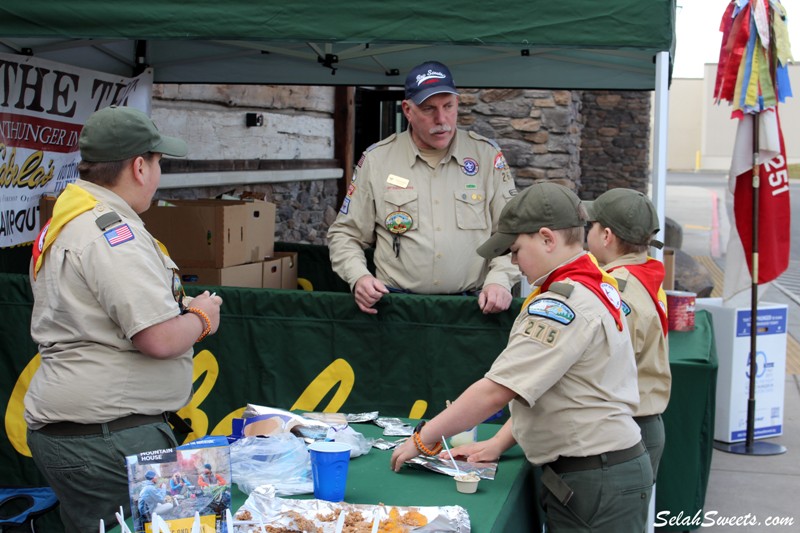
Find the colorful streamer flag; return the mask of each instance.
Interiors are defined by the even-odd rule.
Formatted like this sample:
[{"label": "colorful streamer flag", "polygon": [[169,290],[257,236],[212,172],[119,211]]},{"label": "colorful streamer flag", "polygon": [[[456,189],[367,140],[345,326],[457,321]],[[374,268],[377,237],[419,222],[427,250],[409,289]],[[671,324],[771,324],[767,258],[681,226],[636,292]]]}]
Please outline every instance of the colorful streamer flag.
[{"label": "colorful streamer flag", "polygon": [[[727,300],[751,287],[754,280],[758,285],[774,280],[788,268],[790,245],[790,209],[788,177],[785,149],[778,114],[778,105],[792,95],[787,66],[792,59],[788,35],[786,11],[778,0],[731,0],[719,25],[723,35],[714,93],[715,102],[726,101],[733,106],[732,117],[739,120],[731,165],[729,187],[734,197],[734,226],[731,231],[727,254],[723,297]],[[754,187],[753,177],[754,157],[758,165],[759,176],[758,187]],[[753,197],[758,191],[758,220],[754,220]],[[753,272],[753,248],[758,250],[755,280]],[[758,225],[758,234],[753,238],[754,223]],[[759,133],[754,144],[754,131]]]}]

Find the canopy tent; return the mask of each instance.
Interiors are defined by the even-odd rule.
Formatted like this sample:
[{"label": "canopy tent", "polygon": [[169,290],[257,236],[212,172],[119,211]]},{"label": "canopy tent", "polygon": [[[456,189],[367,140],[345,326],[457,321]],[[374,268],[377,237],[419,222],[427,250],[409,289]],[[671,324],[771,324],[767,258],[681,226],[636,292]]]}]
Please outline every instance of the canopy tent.
[{"label": "canopy tent", "polygon": [[[339,0],[334,2],[258,0],[140,0],[136,2],[111,2],[107,0],[68,0],[46,3],[28,0],[4,0],[0,7],[0,52],[29,55],[113,74],[131,76],[150,66],[156,83],[208,83],[373,86],[401,86],[410,67],[432,58],[447,63],[461,88],[502,88],[655,90],[655,103],[652,196],[663,226],[666,165],[667,88],[675,46],[675,0],[563,0],[559,2],[540,0],[508,0],[496,3],[474,0],[463,0],[449,5],[427,1],[381,2],[373,0]],[[8,84],[13,73],[0,62],[0,83]]]},{"label": "canopy tent", "polygon": [[145,64],[153,68],[155,82],[341,85],[402,85],[406,71],[423,60],[434,59],[447,63],[461,87],[498,87],[655,90],[655,55],[662,51],[674,52],[675,0],[573,0],[557,2],[538,0],[510,0],[500,3],[466,0],[449,5],[422,0],[391,2],[340,0],[334,2],[257,0],[142,0],[135,2],[110,2],[106,0],[70,0],[46,3],[27,0],[5,0],[0,7],[0,52],[25,54],[128,77]]}]

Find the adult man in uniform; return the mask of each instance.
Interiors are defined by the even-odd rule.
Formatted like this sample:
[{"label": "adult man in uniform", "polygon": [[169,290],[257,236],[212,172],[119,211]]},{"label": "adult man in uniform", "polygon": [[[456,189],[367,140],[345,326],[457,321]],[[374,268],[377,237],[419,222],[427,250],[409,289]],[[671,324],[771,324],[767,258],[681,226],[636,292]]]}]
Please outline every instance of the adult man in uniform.
[{"label": "adult man in uniform", "polygon": [[665,444],[665,430],[661,415],[667,407],[671,389],[671,375],[668,352],[666,295],[663,290],[664,266],[660,261],[647,256],[648,247],[652,245],[660,248],[663,244],[653,239],[659,228],[658,217],[654,206],[643,193],[631,189],[617,188],[605,192],[593,201],[584,203],[591,226],[587,236],[588,248],[606,271],[612,274],[618,283],[637,364],[640,403],[633,415],[641,430],[643,441],[648,450],[655,478]]},{"label": "adult man in uniform", "polygon": [[409,459],[420,453],[431,455],[439,453],[441,439],[472,427],[510,402],[511,430],[497,433],[501,452],[517,441],[531,463],[543,466],[544,502],[550,531],[612,531],[616,533],[641,533],[644,529],[653,479],[651,465],[632,415],[638,401],[635,361],[614,280],[597,266],[583,250],[584,221],[577,196],[565,187],[547,182],[534,184],[511,201],[503,211],[497,232],[478,249],[478,253],[487,258],[511,252],[513,260],[535,289],[524,304],[511,330],[509,342],[483,378],[472,385],[450,406],[426,424],[419,424],[412,437],[393,452],[391,467],[397,471]]},{"label": "adult man in uniform", "polygon": [[129,498],[125,456],[147,451],[174,447],[178,444],[165,417],[186,405],[191,397],[193,344],[218,329],[221,298],[206,292],[193,299],[185,298],[175,264],[145,228],[138,214],[147,210],[160,181],[162,155],[185,156],[188,148],[182,140],[161,135],[148,115],[132,108],[111,106],[98,111],[88,118],[79,137],[81,179],[67,186],[55,203],[53,215],[35,243],[31,274],[34,303],[31,324],[31,336],[38,344],[42,362],[32,379],[24,401],[29,445],[34,461],[60,500],[60,511],[67,533],[96,532],[100,518],[111,524],[120,505],[128,506]]},{"label": "adult man in uniform", "polygon": [[[361,158],[337,218],[328,231],[330,254],[333,268],[351,287],[360,310],[371,315],[378,312],[373,306],[389,291],[429,294],[470,294],[479,292],[478,305],[485,314],[507,310],[512,300],[510,289],[518,279],[518,272],[505,257],[484,260],[475,253],[475,248],[495,230],[501,210],[516,192],[513,179],[499,147],[482,136],[457,129],[458,95],[451,74],[445,65],[431,61],[412,68],[406,79],[403,112],[409,123],[409,130],[391,136],[367,149]],[[376,278],[368,272],[364,250],[369,245],[375,245]]]}]

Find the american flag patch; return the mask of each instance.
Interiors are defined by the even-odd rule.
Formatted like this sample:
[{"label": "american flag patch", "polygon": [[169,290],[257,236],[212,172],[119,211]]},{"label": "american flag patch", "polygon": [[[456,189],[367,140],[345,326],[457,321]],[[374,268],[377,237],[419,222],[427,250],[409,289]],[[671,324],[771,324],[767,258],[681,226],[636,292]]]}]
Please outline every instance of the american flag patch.
[{"label": "american flag patch", "polygon": [[127,224],[124,224],[113,229],[109,230],[104,233],[104,236],[112,247],[134,239],[134,236],[131,230]]}]

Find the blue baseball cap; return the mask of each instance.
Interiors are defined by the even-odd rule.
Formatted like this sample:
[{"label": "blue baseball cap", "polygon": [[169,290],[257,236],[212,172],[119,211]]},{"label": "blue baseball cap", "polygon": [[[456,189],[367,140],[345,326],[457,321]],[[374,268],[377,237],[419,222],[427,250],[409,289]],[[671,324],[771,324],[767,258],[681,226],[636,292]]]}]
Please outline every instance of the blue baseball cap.
[{"label": "blue baseball cap", "polygon": [[156,476],[156,472],[152,470],[148,470],[145,475],[145,478],[149,480],[151,480],[155,478]]},{"label": "blue baseball cap", "polygon": [[411,69],[406,78],[405,85],[405,98],[412,100],[415,104],[419,105],[429,97],[436,94],[447,93],[458,95],[452,76],[448,68],[442,63],[435,61],[427,61]]}]

